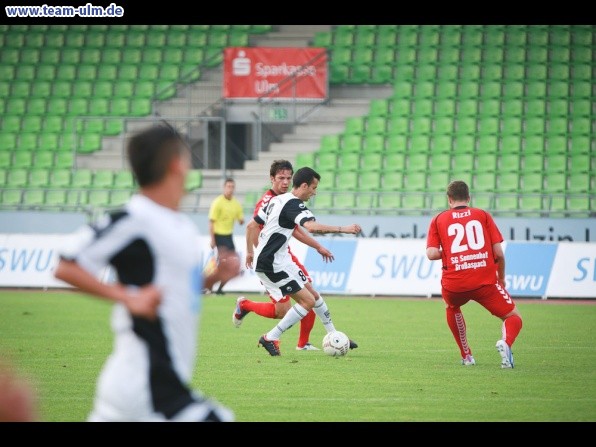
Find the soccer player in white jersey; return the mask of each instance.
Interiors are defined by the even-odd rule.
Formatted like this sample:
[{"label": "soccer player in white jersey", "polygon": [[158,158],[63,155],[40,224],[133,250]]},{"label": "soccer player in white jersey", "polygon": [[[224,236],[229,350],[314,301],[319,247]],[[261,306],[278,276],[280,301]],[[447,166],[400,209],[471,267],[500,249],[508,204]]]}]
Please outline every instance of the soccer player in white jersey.
[{"label": "soccer player in white jersey", "polygon": [[[202,277],[202,255],[198,239],[198,230],[189,217],[179,211],[180,202],[185,193],[185,179],[190,166],[190,151],[183,139],[170,125],[148,127],[131,138],[127,148],[129,161],[139,189],[122,210],[108,215],[96,223],[84,226],[76,233],[71,247],[64,249],[55,273],[56,277],[93,296],[113,302],[112,327],[114,334],[114,347],[99,377],[93,407],[87,421],[150,421],[234,421],[233,411],[190,388],[197,350],[197,335],[201,305],[201,290],[212,286],[215,282],[230,279],[239,274],[239,258],[234,254],[223,257],[217,269],[206,278]],[[108,265],[112,266],[118,276],[116,281],[107,284],[98,279],[100,272]]]},{"label": "soccer player in white jersey", "polygon": [[302,319],[312,309],[321,320],[327,332],[335,331],[328,308],[322,296],[316,297],[305,287],[307,279],[297,264],[292,259],[287,247],[297,224],[311,233],[335,233],[358,234],[362,228],[356,224],[345,226],[332,226],[319,223],[311,211],[306,207],[305,202],[315,195],[321,176],[310,167],[302,167],[294,173],[292,191],[274,197],[260,209],[247,226],[246,238],[247,242],[246,267],[252,269],[254,261],[256,274],[272,299],[280,300],[289,294],[296,302],[274,328],[259,338],[258,345],[264,347],[271,356],[280,356],[279,339],[284,332]]}]

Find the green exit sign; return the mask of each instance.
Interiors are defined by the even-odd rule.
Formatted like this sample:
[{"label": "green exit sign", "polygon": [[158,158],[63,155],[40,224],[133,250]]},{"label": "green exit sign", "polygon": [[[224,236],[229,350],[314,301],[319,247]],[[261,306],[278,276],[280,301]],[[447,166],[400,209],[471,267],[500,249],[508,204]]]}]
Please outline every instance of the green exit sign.
[{"label": "green exit sign", "polygon": [[271,120],[280,121],[284,121],[288,119],[288,111],[286,108],[282,107],[276,107],[269,110],[269,116]]}]

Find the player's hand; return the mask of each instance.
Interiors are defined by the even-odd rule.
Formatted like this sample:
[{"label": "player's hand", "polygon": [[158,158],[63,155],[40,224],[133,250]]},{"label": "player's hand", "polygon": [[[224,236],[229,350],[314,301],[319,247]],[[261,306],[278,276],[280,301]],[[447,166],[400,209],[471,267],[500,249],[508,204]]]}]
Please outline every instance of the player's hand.
[{"label": "player's hand", "polygon": [[252,267],[254,259],[254,253],[248,253],[246,254],[245,265],[247,269],[252,269]]},{"label": "player's hand", "polygon": [[140,288],[133,291],[127,290],[126,297],[123,301],[129,311],[132,315],[145,318],[151,320],[155,320],[157,317],[157,313],[158,307],[161,302],[162,296],[161,291],[153,285],[149,285]]},{"label": "player's hand", "polygon": [[322,246],[321,247],[317,249],[317,251],[323,258],[326,263],[332,262],[334,259],[334,255],[326,248]]},{"label": "player's hand", "polygon": [[360,233],[362,229],[361,229],[360,225],[356,224],[352,224],[350,225],[341,227],[343,233],[352,234],[356,234]]}]

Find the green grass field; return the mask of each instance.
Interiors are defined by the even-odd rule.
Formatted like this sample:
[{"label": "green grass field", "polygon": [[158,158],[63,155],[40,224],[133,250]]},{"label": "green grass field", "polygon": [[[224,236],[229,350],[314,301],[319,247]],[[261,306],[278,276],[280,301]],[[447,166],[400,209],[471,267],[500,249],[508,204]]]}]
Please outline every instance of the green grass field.
[{"label": "green grass field", "polygon": [[[298,333],[297,326],[282,335],[282,357],[270,357],[263,348],[257,348],[257,340],[275,322],[252,314],[247,316],[242,327],[237,329],[230,323],[236,295],[204,297],[198,361],[193,385],[233,409],[239,422],[266,421],[483,422],[513,421],[536,422],[596,422],[596,305],[587,302],[516,300],[525,324],[513,348],[516,364],[514,370],[501,370],[499,356],[494,346],[501,333],[501,322],[473,301],[464,307],[469,339],[477,365],[467,368],[460,364],[459,352],[445,322],[444,307],[441,299],[326,297],[336,327],[358,342],[359,348],[342,358],[330,358],[320,351],[301,352],[294,349]],[[39,397],[43,421],[84,421],[91,407],[97,375],[111,348],[112,339],[109,324],[110,304],[68,291],[2,290],[0,294],[0,351],[17,365],[22,374],[31,379]],[[325,331],[317,320],[310,340],[319,347]]]}]

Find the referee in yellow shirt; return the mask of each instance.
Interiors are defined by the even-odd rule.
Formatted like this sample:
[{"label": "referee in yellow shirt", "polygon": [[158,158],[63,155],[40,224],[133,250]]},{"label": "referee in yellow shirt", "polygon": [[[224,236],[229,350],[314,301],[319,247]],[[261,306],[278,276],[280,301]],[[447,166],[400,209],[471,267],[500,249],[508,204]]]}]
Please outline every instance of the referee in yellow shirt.
[{"label": "referee in yellow shirt", "polygon": [[[239,225],[243,225],[244,221],[243,209],[239,201],[234,197],[235,185],[235,180],[231,178],[227,178],[224,183],[224,189],[222,194],[215,198],[211,205],[208,217],[209,219],[209,228],[211,239],[211,249],[217,247],[219,253],[219,248],[223,246],[235,252],[236,251],[233,239],[233,234],[234,222],[238,221]],[[226,282],[221,282],[215,294],[224,295],[223,288]]]}]

